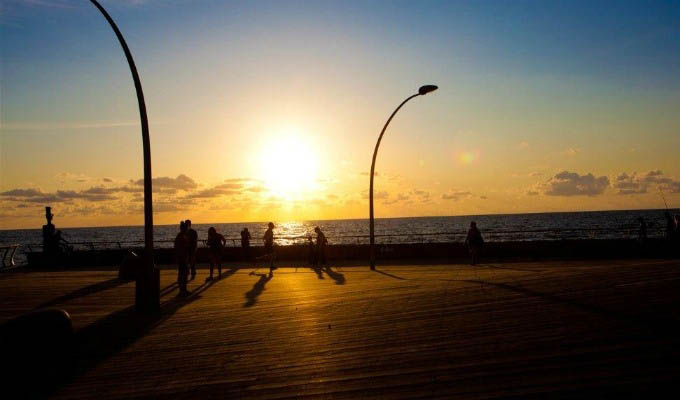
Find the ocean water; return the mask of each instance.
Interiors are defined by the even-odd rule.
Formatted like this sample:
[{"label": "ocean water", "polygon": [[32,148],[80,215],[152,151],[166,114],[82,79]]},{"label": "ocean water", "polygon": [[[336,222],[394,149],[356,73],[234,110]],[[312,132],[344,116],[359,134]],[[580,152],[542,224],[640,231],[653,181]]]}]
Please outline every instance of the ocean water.
[{"label": "ocean water", "polygon": [[[395,218],[377,219],[375,227],[377,243],[463,242],[470,221],[476,221],[486,241],[514,241],[584,239],[594,238],[605,239],[632,238],[637,237],[637,217],[643,217],[648,223],[648,237],[662,237],[665,229],[664,210],[632,210],[620,211],[545,213],[439,217]],[[314,236],[313,227],[320,226],[331,244],[368,243],[369,225],[367,219],[349,219],[343,220],[309,221],[274,221],[276,242],[279,246],[297,243],[304,243],[308,235]],[[75,249],[137,247],[143,245],[144,231],[143,226],[73,228],[60,228],[64,237]],[[240,245],[240,231],[246,226],[252,234],[252,245],[259,245],[266,228],[266,222],[258,223],[231,223],[193,224],[201,240],[206,240],[208,228],[213,226],[228,239],[227,246]],[[25,262],[24,251],[41,250],[41,226],[37,229],[0,230],[0,244],[21,244],[14,261],[20,264]],[[170,247],[178,229],[177,225],[154,226],[156,247]]]}]

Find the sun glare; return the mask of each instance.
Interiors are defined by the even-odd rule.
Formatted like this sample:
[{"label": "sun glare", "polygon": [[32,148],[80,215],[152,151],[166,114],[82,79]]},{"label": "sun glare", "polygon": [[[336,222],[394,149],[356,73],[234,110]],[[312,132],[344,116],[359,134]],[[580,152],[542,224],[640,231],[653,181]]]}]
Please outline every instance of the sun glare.
[{"label": "sun glare", "polygon": [[292,134],[288,134],[277,138],[262,151],[260,163],[261,173],[266,186],[273,194],[288,198],[293,198],[314,188],[318,166],[318,161],[317,157],[308,144],[302,137]]}]

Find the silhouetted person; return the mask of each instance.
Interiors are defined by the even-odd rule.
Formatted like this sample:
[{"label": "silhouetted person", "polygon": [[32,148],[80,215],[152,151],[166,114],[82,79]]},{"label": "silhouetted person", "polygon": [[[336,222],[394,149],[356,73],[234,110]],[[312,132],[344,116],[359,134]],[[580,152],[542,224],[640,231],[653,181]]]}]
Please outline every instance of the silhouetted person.
[{"label": "silhouetted person", "polygon": [[58,242],[55,240],[56,230],[55,226],[52,222],[54,216],[51,212],[51,207],[45,207],[46,216],[47,224],[42,226],[43,252],[47,254],[56,254],[59,250],[58,246]]},{"label": "silhouetted person", "polygon": [[645,242],[647,238],[647,225],[645,221],[642,217],[639,217],[638,220],[639,225],[638,232],[638,241],[641,243]]},{"label": "silhouetted person", "polygon": [[318,226],[314,229],[317,235],[316,240],[316,260],[317,264],[319,263],[326,264],[326,246],[328,242],[325,236]]},{"label": "silhouetted person", "polygon": [[674,215],[675,228],[675,232],[674,237],[676,243],[679,242],[680,242],[680,214],[675,214],[677,215]]},{"label": "silhouetted person", "polygon": [[243,254],[243,257],[246,261],[250,259],[250,239],[252,238],[250,233],[247,227],[244,227],[240,234],[241,234],[241,242]]},{"label": "silhouetted person", "polygon": [[471,258],[471,265],[477,265],[479,253],[484,243],[483,239],[480,232],[477,227],[476,222],[472,221],[466,237],[465,244],[468,248]]},{"label": "silhouetted person", "polygon": [[265,233],[263,237],[265,255],[269,255],[270,265],[270,272],[277,268],[274,267],[274,233],[273,235],[274,224],[271,222],[268,223],[268,228]]},{"label": "silhouetted person", "polygon": [[198,235],[196,231],[191,228],[191,220],[187,219],[185,223],[187,230],[187,234],[189,239],[188,258],[188,262],[190,266],[191,276],[191,280],[195,279],[196,273],[196,259],[198,244]]},{"label": "silhouetted person", "polygon": [[671,216],[670,212],[667,211],[663,213],[666,220],[666,222],[665,239],[669,242],[670,242],[674,241],[676,233],[676,224],[673,217]]},{"label": "silhouetted person", "polygon": [[63,238],[61,230],[56,230],[56,231],[53,238],[54,242],[56,243],[57,249],[60,253],[69,253],[73,249],[69,246],[69,242]]},{"label": "silhouetted person", "polygon": [[309,264],[313,266],[316,266],[317,262],[316,251],[316,245],[315,247],[314,241],[311,235],[309,235],[308,237],[307,235],[308,245],[308,256]]},{"label": "silhouetted person", "polygon": [[218,280],[221,276],[221,268],[222,250],[226,243],[226,240],[224,236],[218,233],[214,227],[210,227],[208,231],[208,238],[206,243],[209,249],[210,272],[210,276],[205,280],[210,282],[213,278],[213,271],[215,264],[218,269]]},{"label": "silhouetted person", "polygon": [[187,287],[187,283],[189,271],[188,265],[189,253],[189,240],[187,226],[183,220],[180,224],[180,231],[177,235],[174,241],[174,245],[175,255],[178,266],[178,276],[177,280],[180,291],[180,295],[185,295],[189,294]]}]

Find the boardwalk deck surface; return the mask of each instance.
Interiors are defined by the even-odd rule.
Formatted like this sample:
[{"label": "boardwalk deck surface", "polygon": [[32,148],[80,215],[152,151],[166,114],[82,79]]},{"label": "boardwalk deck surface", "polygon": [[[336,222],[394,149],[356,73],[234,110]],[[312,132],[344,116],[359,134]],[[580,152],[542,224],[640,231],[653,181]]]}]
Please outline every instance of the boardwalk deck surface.
[{"label": "boardwalk deck surface", "polygon": [[194,294],[185,299],[178,298],[173,269],[161,272],[162,313],[153,317],[138,316],[132,309],[135,284],[118,282],[115,271],[15,272],[0,275],[0,321],[40,307],[55,306],[70,312],[76,331],[79,361],[76,375],[52,392],[55,399],[160,398],[418,398],[573,397],[633,397],[671,387],[680,376],[678,321],[680,317],[680,262],[664,260],[486,264],[475,267],[459,265],[385,266],[374,272],[365,267],[334,267],[321,271],[304,268],[280,268],[270,276],[267,269],[229,269],[221,280],[205,285],[206,270],[199,270],[198,278],[189,285]]}]

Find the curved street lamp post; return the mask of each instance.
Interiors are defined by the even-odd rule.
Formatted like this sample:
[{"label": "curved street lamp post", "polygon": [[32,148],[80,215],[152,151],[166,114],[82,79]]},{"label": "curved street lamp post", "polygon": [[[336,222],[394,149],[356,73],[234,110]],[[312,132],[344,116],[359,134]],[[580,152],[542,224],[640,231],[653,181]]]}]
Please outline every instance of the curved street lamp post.
[{"label": "curved street lamp post", "polygon": [[375,164],[378,150],[383,136],[387,127],[395,115],[404,104],[415,97],[427,94],[438,89],[438,87],[434,85],[427,85],[419,87],[418,93],[412,95],[407,98],[395,109],[386,122],[380,134],[375,147],[372,160],[370,175],[369,202],[369,218],[370,240],[370,266],[371,270],[375,270],[375,248],[374,225],[374,204],[373,197],[374,175]]},{"label": "curved street lamp post", "polygon": [[135,305],[137,310],[144,311],[157,311],[160,307],[159,278],[158,270],[154,267],[153,246],[153,224],[152,191],[151,157],[150,148],[149,129],[146,108],[140,79],[131,53],[119,29],[107,11],[95,0],[90,0],[93,5],[101,12],[115,33],[125,54],[131,72],[135,87],[138,101],[142,133],[144,173],[144,209],[145,247],[143,257],[143,265],[137,276],[135,295]]}]

